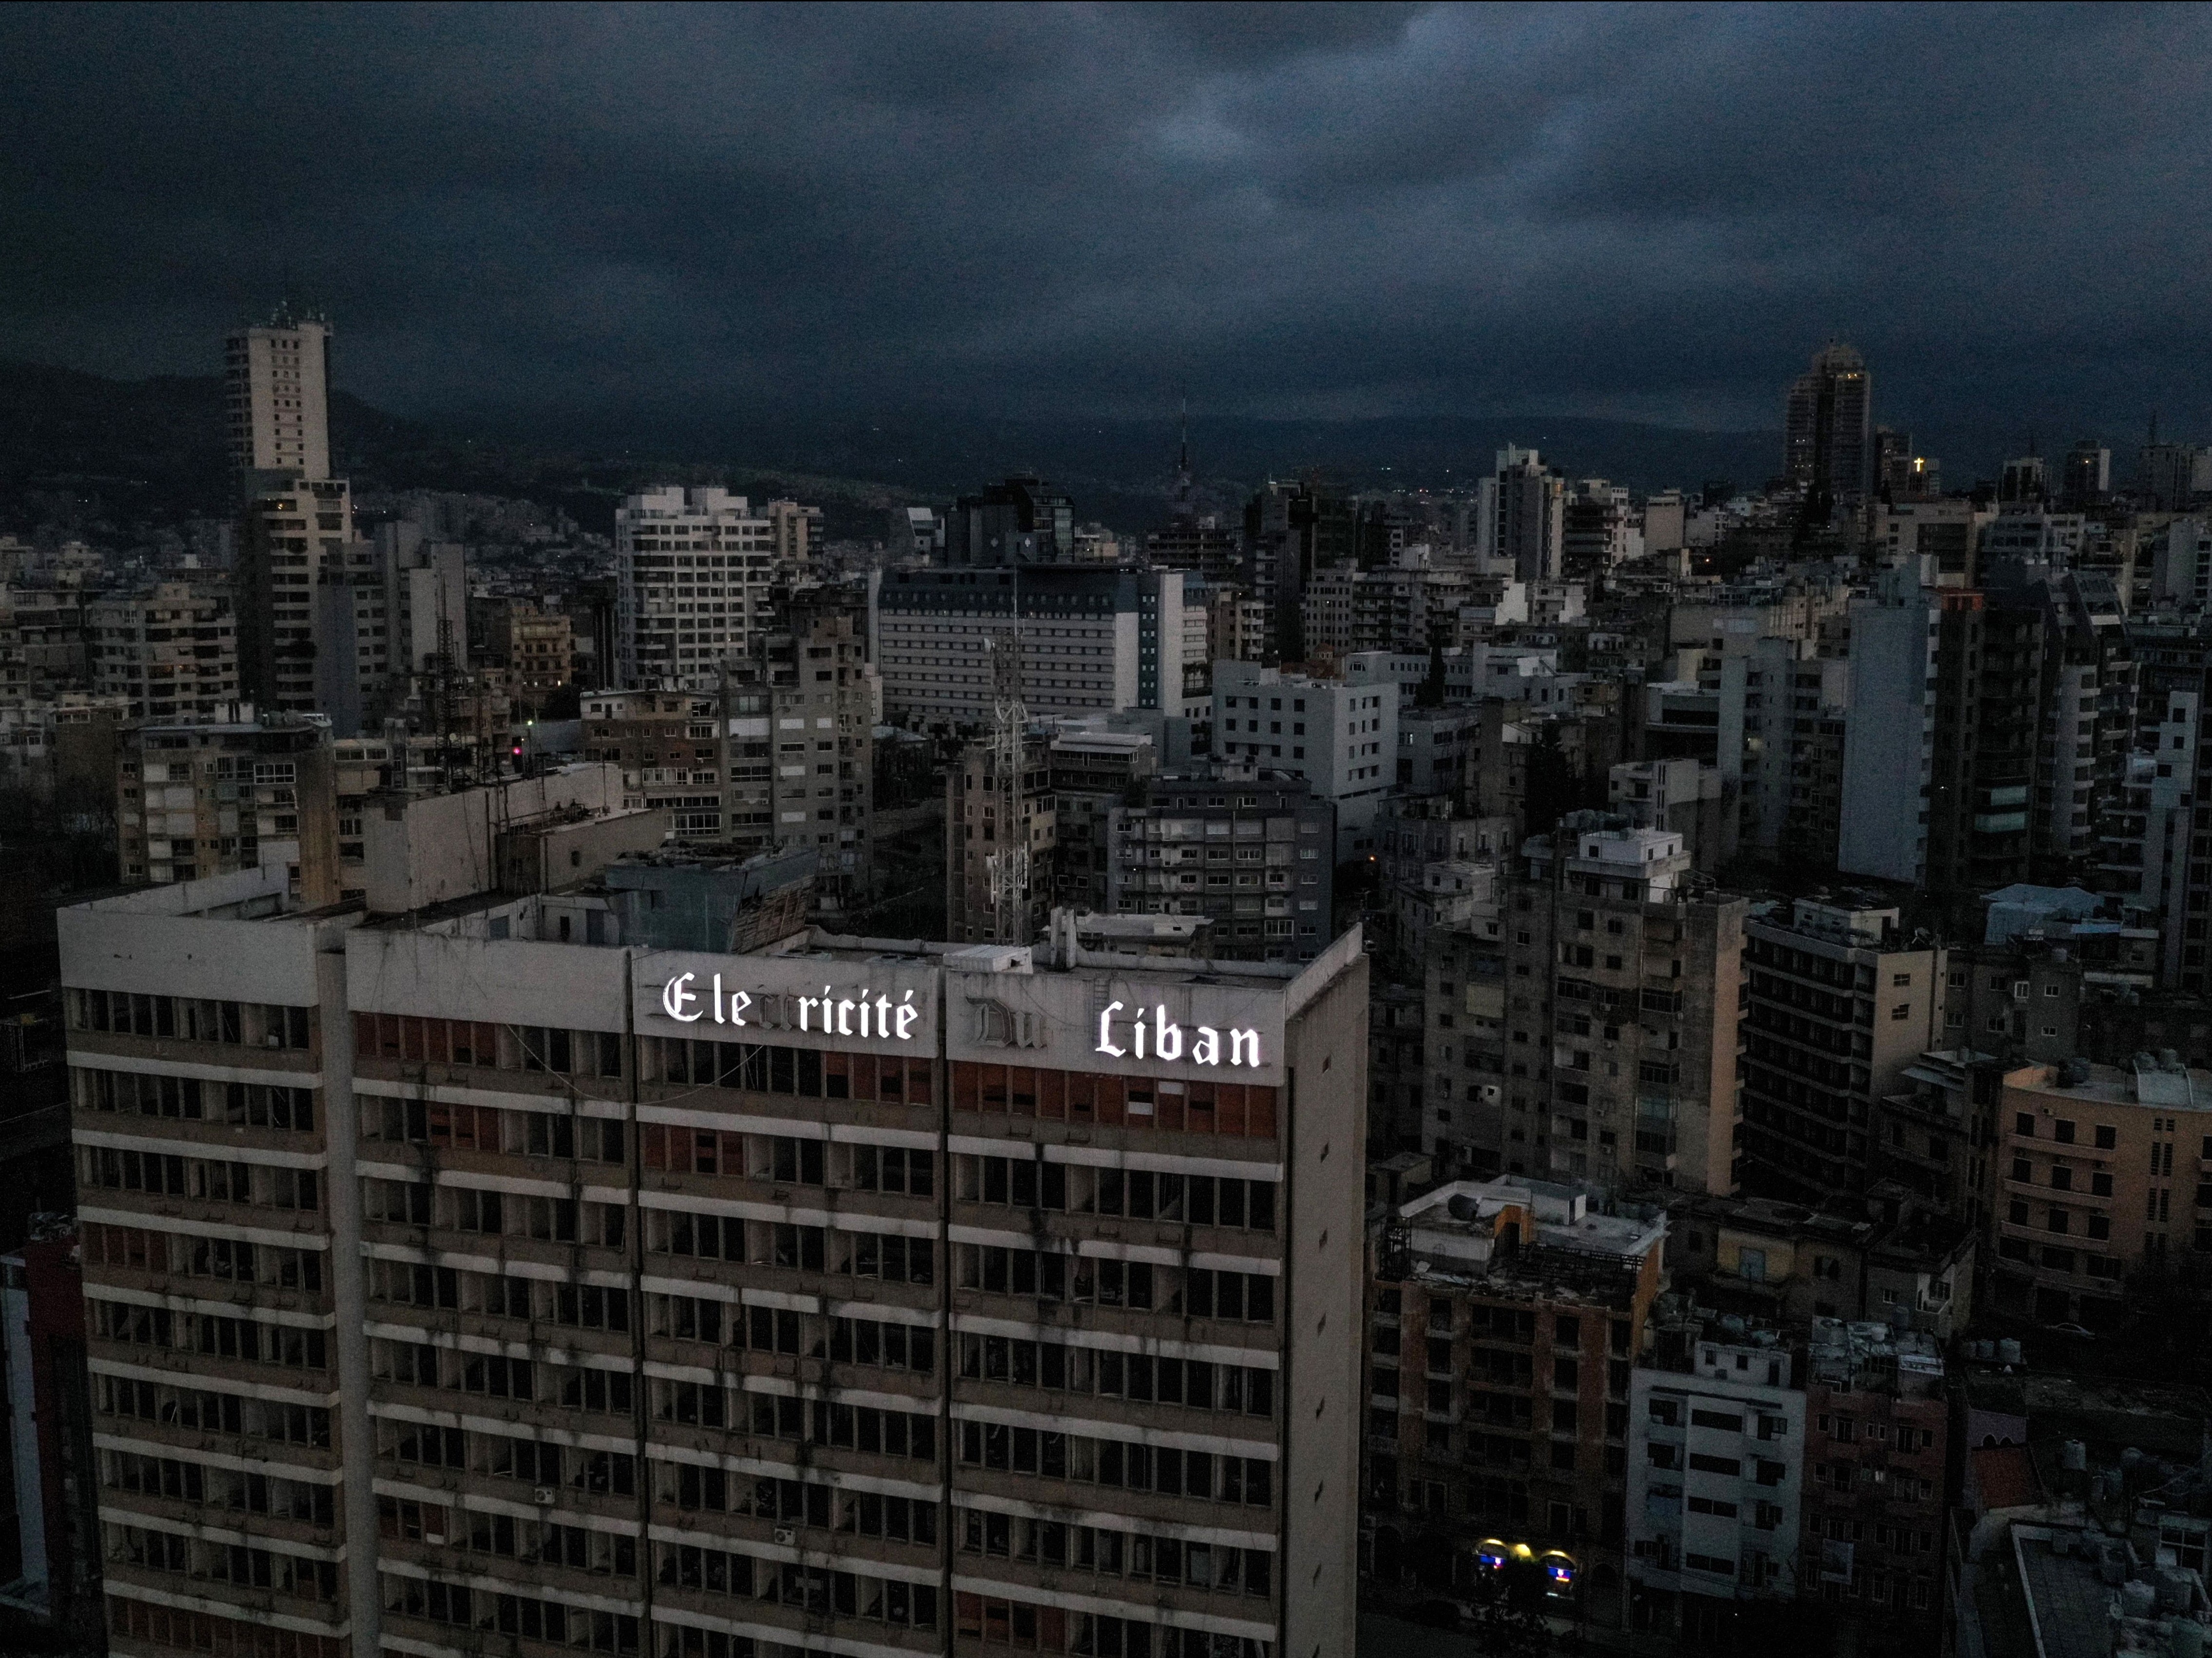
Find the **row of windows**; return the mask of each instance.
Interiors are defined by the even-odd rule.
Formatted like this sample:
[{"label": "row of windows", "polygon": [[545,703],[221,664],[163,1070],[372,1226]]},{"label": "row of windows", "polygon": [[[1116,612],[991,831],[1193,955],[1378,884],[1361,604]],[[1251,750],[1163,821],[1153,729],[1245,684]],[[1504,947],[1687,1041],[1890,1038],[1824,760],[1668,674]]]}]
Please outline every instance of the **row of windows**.
[{"label": "row of windows", "polygon": [[79,1181],[83,1186],[276,1209],[313,1212],[319,1208],[320,1175],[316,1170],[283,1168],[109,1147],[83,1146],[79,1150]]},{"label": "row of windows", "polygon": [[1274,1558],[1271,1552],[1224,1545],[1209,1545],[1114,1529],[1017,1516],[979,1509],[962,1509],[958,1515],[956,1533],[965,1552],[1203,1589],[1267,1596],[1272,1593]]},{"label": "row of windows", "polygon": [[204,1082],[198,1078],[158,1076],[79,1067],[71,1070],[72,1101],[82,1109],[311,1133],[315,1126],[314,1096],[311,1090],[277,1085]]},{"label": "row of windows", "polygon": [[450,1309],[548,1322],[569,1327],[625,1332],[630,1328],[629,1291],[622,1286],[608,1287],[473,1272],[428,1265],[380,1260],[369,1262],[368,1292],[369,1299],[416,1307]]},{"label": "row of windows", "polygon": [[1264,1416],[1272,1416],[1275,1376],[1269,1370],[1212,1362],[1106,1351],[1046,1341],[968,1334],[960,1336],[960,1374],[967,1379],[1003,1382],[1012,1385]]},{"label": "row of windows", "polygon": [[555,1157],[617,1163],[625,1161],[624,1125],[620,1120],[386,1097],[364,1102],[362,1138],[373,1141],[456,1148],[503,1154]]},{"label": "row of windows", "polygon": [[642,1079],[675,1085],[711,1086],[810,1097],[851,1099],[894,1104],[927,1105],[933,1096],[931,1060],[693,1038],[642,1038],[639,1045]]},{"label": "row of windows", "polygon": [[1275,1226],[1276,1181],[1121,1169],[1016,1157],[963,1157],[957,1160],[958,1197],[969,1202],[1272,1231]]},{"label": "row of windows", "polygon": [[459,1509],[460,1528],[454,1523],[455,1510],[443,1505],[386,1496],[379,1497],[379,1533],[387,1540],[412,1541],[527,1562],[538,1562],[574,1570],[635,1578],[638,1564],[638,1545],[635,1537],[552,1521]]},{"label": "row of windows", "polygon": [[1252,1506],[1266,1506],[1272,1499],[1273,1463],[1262,1459],[1097,1439],[1085,1436],[964,1420],[956,1424],[958,1459],[963,1466]]},{"label": "row of windows", "polygon": [[363,1178],[364,1214],[368,1219],[452,1230],[621,1248],[627,1234],[627,1210],[621,1205],[374,1178]]},{"label": "row of windows", "polygon": [[161,1309],[94,1298],[90,1301],[94,1336],[107,1341],[290,1368],[320,1370],[327,1367],[327,1338],[325,1332],[259,1323],[252,1320],[215,1315],[177,1313]]},{"label": "row of windows", "polygon": [[755,1179],[784,1184],[838,1187],[921,1197],[934,1195],[935,1161],[933,1151],[795,1138],[647,1125],[641,1127],[641,1163],[648,1169]]},{"label": "row of windows", "polygon": [[112,1593],[106,1599],[109,1633],[154,1647],[203,1655],[207,1658],[349,1658],[352,1644],[348,1637],[319,1636],[272,1626],[264,1623],[247,1623],[173,1607],[153,1605]]},{"label": "row of windows", "polygon": [[617,1034],[357,1011],[353,1015],[356,1052],[359,1058],[448,1066],[613,1078],[623,1076],[622,1039]]},{"label": "row of windows", "polygon": [[1273,1139],[1276,1134],[1276,1090],[1271,1086],[1227,1082],[1158,1080],[961,1061],[951,1066],[952,1101],[955,1109],[1108,1126]]},{"label": "row of windows", "polygon": [[105,1489],[227,1511],[297,1520],[328,1527],[333,1521],[334,1497],[331,1485],[205,1465],[181,1459],[112,1450],[100,1450],[100,1483]]},{"label": "row of windows", "polygon": [[97,1407],[102,1413],[190,1430],[325,1448],[331,1444],[331,1412],[325,1407],[272,1401],[229,1394],[103,1375],[97,1378]]},{"label": "row of windows", "polygon": [[629,1417],[633,1411],[632,1376],[626,1370],[539,1363],[523,1358],[478,1354],[380,1338],[371,1342],[372,1373],[379,1378],[424,1388],[554,1405],[581,1412]]},{"label": "row of windows", "polygon": [[338,1569],[336,1562],[313,1559],[263,1547],[225,1544],[136,1527],[111,1524],[103,1527],[106,1559],[143,1570],[169,1573],[313,1601],[331,1601],[336,1600]]},{"label": "row of windows", "polygon": [[633,1496],[636,1489],[636,1459],[626,1453],[576,1448],[497,1433],[381,1419],[377,1424],[378,1455],[409,1465],[453,1469],[557,1491],[563,1487],[590,1495]]},{"label": "row of windows", "polygon": [[847,1490],[810,1480],[752,1476],[688,1464],[656,1463],[656,1496],[686,1511],[748,1515],[789,1527],[800,1527],[934,1547],[939,1538],[939,1505],[933,1501]]},{"label": "row of windows", "polygon": [[[830,1358],[830,1362],[929,1374],[934,1370],[936,1338],[933,1328],[896,1322],[840,1316],[827,1320],[787,1309],[714,1303],[723,1310],[708,1315],[704,1302],[693,1302],[690,1315],[702,1321],[697,1328],[720,1328],[720,1339],[731,1346],[763,1353]],[[672,1297],[672,1303],[689,1298]]]},{"label": "row of windows", "polygon": [[[694,1216],[682,1212],[653,1211],[648,1212],[647,1248],[655,1251],[814,1272],[828,1272],[890,1282],[926,1284],[935,1282],[935,1247],[932,1239],[792,1224],[742,1220],[735,1217]],[[702,1321],[715,1316],[702,1308],[698,1315]]]},{"label": "row of windows", "polygon": [[236,1046],[302,1050],[311,1046],[312,1008],[97,990],[70,990],[67,996],[67,1015],[71,1029],[163,1037]]},{"label": "row of windows", "polygon": [[811,1616],[849,1618],[935,1632],[939,1623],[939,1594],[936,1588],[823,1568],[762,1560],[744,1553],[697,1546],[662,1544],[659,1549],[659,1582],[668,1588],[756,1600],[781,1605]]},{"label": "row of windows", "polygon": [[1016,1248],[956,1245],[958,1284],[981,1292],[1146,1310],[1161,1309],[1190,1316],[1272,1323],[1276,1289],[1271,1275],[1203,1268],[1182,1269]]},{"label": "row of windows", "polygon": [[323,1256],[319,1251],[86,1222],[81,1226],[81,1248],[87,1264],[318,1292],[323,1286]]},{"label": "row of windows", "polygon": [[639,1651],[641,1623],[636,1616],[591,1610],[532,1596],[495,1593],[430,1580],[385,1573],[382,1596],[385,1611],[444,1624],[601,1653],[627,1655]]},{"label": "row of windows", "polygon": [[1083,1658],[1272,1658],[1273,1643],[1256,1639],[1152,1625],[1102,1614],[1068,1612],[1062,1608],[963,1592],[954,1594],[956,1634],[991,1645],[1043,1653],[1083,1655]]},{"label": "row of windows", "polygon": [[935,1454],[935,1418],[928,1414],[738,1390],[709,1384],[658,1381],[653,1385],[655,1417],[683,1425],[709,1427],[886,1456],[933,1460]]}]

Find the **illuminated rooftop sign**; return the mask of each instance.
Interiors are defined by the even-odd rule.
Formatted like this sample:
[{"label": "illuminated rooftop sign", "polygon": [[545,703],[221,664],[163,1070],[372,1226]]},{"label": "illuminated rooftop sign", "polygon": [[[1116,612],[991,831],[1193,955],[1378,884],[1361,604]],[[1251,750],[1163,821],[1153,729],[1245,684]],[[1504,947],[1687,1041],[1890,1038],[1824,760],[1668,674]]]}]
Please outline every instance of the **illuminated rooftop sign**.
[{"label": "illuminated rooftop sign", "polygon": [[661,1009],[672,1018],[688,1024],[711,1015],[715,1024],[818,1032],[824,1035],[912,1042],[914,1026],[923,1017],[923,1010],[914,1005],[915,992],[908,988],[896,1004],[886,993],[873,996],[864,987],[855,997],[841,997],[826,983],[820,996],[778,993],[757,996],[743,990],[724,991],[721,974],[712,975],[706,998],[690,987],[697,975],[689,971],[665,981],[660,994]]},{"label": "illuminated rooftop sign", "polygon": [[[1184,1027],[1168,1019],[1164,1006],[1155,1005],[1149,1010],[1139,1006],[1126,1023],[1127,1046],[1117,1044],[1115,1016],[1125,1007],[1123,1002],[1115,999],[1098,1015],[1095,1053],[1118,1059],[1133,1054],[1139,1060],[1150,1057],[1170,1064],[1184,1060]],[[1208,1025],[1194,1026],[1188,1061],[1197,1066],[1211,1066],[1224,1064],[1223,1031]],[[1249,1029],[1228,1029],[1227,1033],[1226,1065],[1259,1067],[1262,1063],[1259,1031]]]}]

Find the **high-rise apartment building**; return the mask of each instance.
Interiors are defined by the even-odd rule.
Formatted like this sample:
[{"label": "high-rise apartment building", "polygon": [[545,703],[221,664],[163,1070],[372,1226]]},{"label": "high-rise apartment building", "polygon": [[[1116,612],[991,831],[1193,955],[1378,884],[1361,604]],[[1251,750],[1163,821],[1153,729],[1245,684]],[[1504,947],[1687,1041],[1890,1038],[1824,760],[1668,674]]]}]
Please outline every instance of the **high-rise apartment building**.
[{"label": "high-rise apartment building", "polygon": [[2064,459],[2060,493],[2061,504],[2071,510],[2084,511],[2104,505],[2112,490],[2111,450],[2093,438],[2078,442]]},{"label": "high-rise apartment building", "polygon": [[1861,354],[1848,345],[1833,342],[1814,355],[1808,371],[1791,382],[1785,403],[1784,475],[1805,489],[1811,501],[1829,505],[1864,498],[1872,488],[1874,457],[1870,376]]},{"label": "high-rise apartment building", "polygon": [[1218,664],[1213,683],[1213,753],[1226,762],[1285,773],[1306,780],[1316,798],[1334,805],[1337,860],[1373,851],[1376,814],[1396,790],[1400,695],[1395,684],[1384,681],[1322,678],[1243,662]]},{"label": "high-rise apartment building", "polygon": [[617,602],[615,682],[624,688],[711,691],[724,660],[749,654],[756,631],[768,625],[777,545],[776,522],[752,513],[745,498],[720,488],[665,486],[628,497],[616,513]]},{"label": "high-rise apartment building", "polygon": [[1365,1509],[1374,1535],[1370,1570],[1393,1579],[1419,1558],[1449,1555],[1480,1573],[1519,1567],[1540,1573],[1548,1612],[1613,1628],[1621,1624],[1631,1374],[1662,1279],[1666,1214],[1604,1214],[1580,1187],[1506,1177],[1444,1185],[1390,1209],[1379,1227],[1368,1340]]},{"label": "high-rise apartment building", "polygon": [[2212,495],[2212,447],[2176,443],[2160,443],[2154,439],[2139,452],[2135,492],[2139,506],[2152,511],[2185,511],[2203,495]]},{"label": "high-rise apartment building", "polygon": [[1863,1191],[1874,1174],[1879,1151],[1881,1102],[1903,1087],[1907,1068],[1942,1039],[1947,953],[1931,939],[1902,933],[1899,910],[1797,900],[1788,912],[1750,916],[1744,923],[1742,1055],[1745,1184],[1755,1193],[1817,1206]]},{"label": "high-rise apartment building", "polygon": [[118,1649],[354,1655],[568,1648],[692,1658],[1036,1651],[1247,1658],[1351,1651],[1354,1637],[1366,975],[1356,933],[1304,970],[918,946],[805,934],[765,953],[694,955],[626,940],[611,890],[482,894],[414,915],[300,907],[260,871],[62,913],[109,1623]]},{"label": "high-rise apartment building", "polygon": [[1736,1189],[1740,1114],[1736,1061],[1746,901],[1698,881],[1680,834],[1588,823],[1578,816],[1525,844],[1526,872],[1508,884],[1505,907],[1504,1153],[1509,1170],[1525,1159],[1532,1172],[1615,1186],[1670,1186],[1725,1194]]},{"label": "high-rise apartment building", "polygon": [[355,537],[349,488],[343,479],[271,480],[249,500],[243,511],[235,590],[240,685],[242,694],[268,711],[325,714],[341,736],[356,734],[365,721],[373,723],[390,690],[392,636],[390,598],[375,545]]},{"label": "high-rise apartment building", "polygon": [[1159,750],[1151,738],[1136,732],[1104,729],[1103,722],[1066,725],[1047,744],[1048,783],[1052,793],[1055,844],[1049,883],[1055,905],[1083,914],[1112,912],[1112,831],[1115,810],[1140,799],[1159,767]]},{"label": "high-rise apartment building", "polygon": [[1110,811],[1108,888],[1111,907],[1116,914],[1203,915],[1211,919],[1207,948],[1225,959],[1292,962],[1314,959],[1333,938],[1334,809],[1300,777],[1268,768],[1222,764],[1202,774],[1162,774],[1146,784],[1144,805],[1115,806]]},{"label": "high-rise apartment building", "polygon": [[1307,658],[1303,626],[1303,598],[1306,582],[1316,570],[1358,559],[1360,538],[1356,502],[1349,495],[1314,477],[1292,483],[1270,479],[1246,504],[1242,528],[1249,598],[1261,606],[1267,622],[1263,650],[1248,659],[1296,664]]},{"label": "high-rise apartment building", "polygon": [[1515,578],[1524,582],[1559,580],[1564,576],[1565,493],[1564,479],[1543,464],[1538,451],[1509,446],[1498,452],[1492,485],[1493,520],[1485,551],[1501,563],[1510,560]]},{"label": "high-rise apartment building", "polygon": [[850,616],[838,612],[794,613],[790,629],[757,635],[753,655],[728,663],[723,711],[727,741],[722,841],[745,850],[811,848],[817,855],[816,894],[824,909],[838,912],[865,899],[872,886],[874,729],[881,691],[862,635]]},{"label": "high-rise apartment building", "polygon": [[137,594],[104,597],[88,603],[85,613],[94,694],[120,698],[127,717],[168,721],[211,718],[239,697],[237,640],[230,594],[226,589],[164,581]]},{"label": "high-rise apartment building", "polygon": [[223,382],[229,455],[233,470],[249,493],[266,480],[255,474],[288,474],[295,478],[319,480],[331,476],[328,424],[330,325],[320,318],[296,315],[283,306],[267,325],[243,329],[226,339]]},{"label": "high-rise apartment building", "polygon": [[1838,866],[1844,872],[1917,885],[1927,870],[1941,617],[1936,592],[1921,586],[1916,571],[1893,571],[1879,580],[1875,592],[1851,604],[1850,701],[1844,743]]}]

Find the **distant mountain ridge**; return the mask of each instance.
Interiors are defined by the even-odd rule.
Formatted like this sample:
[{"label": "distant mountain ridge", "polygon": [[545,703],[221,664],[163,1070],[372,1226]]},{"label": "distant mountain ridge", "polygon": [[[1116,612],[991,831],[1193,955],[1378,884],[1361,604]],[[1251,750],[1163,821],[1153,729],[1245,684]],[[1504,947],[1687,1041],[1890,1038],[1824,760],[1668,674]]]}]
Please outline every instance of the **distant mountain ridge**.
[{"label": "distant mountain ridge", "polygon": [[[1067,491],[1082,517],[1139,531],[1162,519],[1179,435],[1173,420],[1024,420],[921,412],[777,416],[533,416],[489,410],[423,421],[391,414],[340,390],[331,401],[333,465],[361,486],[469,490],[558,501],[592,527],[606,528],[618,494],[656,476],[694,482],[722,476],[741,488],[810,492],[830,507],[830,534],[874,534],[884,508],[906,500],[942,500],[1018,471],[1038,471]],[[1352,488],[1467,488],[1492,466],[1494,452],[1509,442],[1538,448],[1571,477],[1603,477],[1640,491],[1721,479],[1754,489],[1777,470],[1778,433],[1698,431],[1585,417],[1394,416],[1348,422],[1194,418],[1189,431],[1196,471],[1211,494],[1225,506],[1264,479],[1318,472]],[[119,380],[46,365],[0,358],[0,507],[40,491],[88,494],[160,517],[228,511],[220,382],[215,376]]]}]

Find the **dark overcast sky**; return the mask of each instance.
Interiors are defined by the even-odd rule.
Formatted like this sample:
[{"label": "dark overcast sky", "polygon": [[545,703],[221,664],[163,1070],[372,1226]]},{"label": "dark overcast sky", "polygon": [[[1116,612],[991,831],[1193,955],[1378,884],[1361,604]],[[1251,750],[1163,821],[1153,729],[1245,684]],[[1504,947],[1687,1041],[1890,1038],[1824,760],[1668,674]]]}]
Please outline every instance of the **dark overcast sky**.
[{"label": "dark overcast sky", "polygon": [[340,382],[386,406],[420,415],[702,406],[1127,413],[1158,410],[1185,381],[1201,406],[1243,414],[1583,413],[1716,427],[1776,425],[1779,382],[1832,332],[1869,352],[1882,417],[1936,424],[1971,419],[2135,434],[2148,407],[2212,437],[2212,11],[2206,9],[1304,6],[319,9],[0,8],[0,352],[120,374],[213,370],[219,332],[290,285],[329,308],[340,329]]}]

